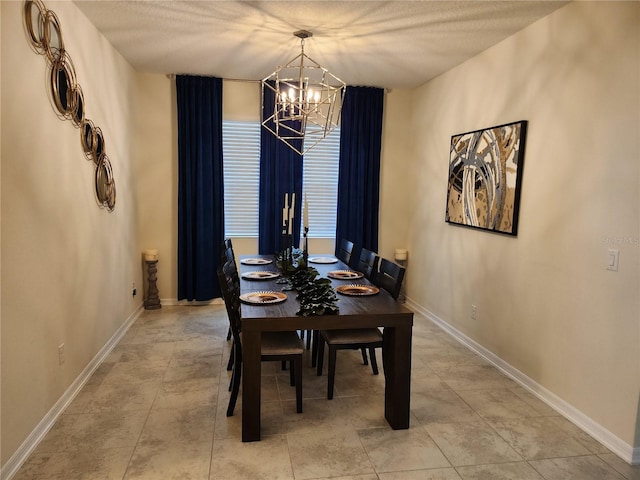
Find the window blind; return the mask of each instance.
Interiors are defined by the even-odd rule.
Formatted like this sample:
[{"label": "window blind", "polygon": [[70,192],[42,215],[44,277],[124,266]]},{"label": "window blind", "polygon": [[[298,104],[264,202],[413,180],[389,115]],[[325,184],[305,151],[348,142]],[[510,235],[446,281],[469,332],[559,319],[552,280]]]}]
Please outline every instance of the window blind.
[{"label": "window blind", "polygon": [[259,177],[260,145],[260,122],[234,121],[224,120],[223,126],[224,197],[225,215],[225,237],[258,237],[259,226],[258,219]]},{"label": "window blind", "polygon": [[[223,120],[223,127],[225,237],[258,237],[259,232],[258,217],[260,145],[260,122],[254,122]],[[338,170],[340,132],[337,128],[304,156],[303,181],[303,199],[306,192],[309,206],[309,238],[334,238],[336,227]]]},{"label": "window blind", "polygon": [[309,207],[309,238],[335,238],[337,207],[337,195],[339,164],[340,132],[339,128],[332,132],[304,155],[303,178],[303,197],[307,195]]}]

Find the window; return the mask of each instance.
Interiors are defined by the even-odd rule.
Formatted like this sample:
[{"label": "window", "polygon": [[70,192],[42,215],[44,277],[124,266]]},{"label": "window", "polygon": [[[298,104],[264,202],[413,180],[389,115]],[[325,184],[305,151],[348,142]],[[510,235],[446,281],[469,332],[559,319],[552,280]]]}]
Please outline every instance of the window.
[{"label": "window", "polygon": [[[225,235],[231,237],[258,237],[259,231],[258,218],[259,186],[260,138],[260,122],[253,122],[223,120]],[[304,156],[303,183],[303,199],[306,192],[309,206],[309,238],[334,238],[336,226],[338,169],[340,130],[336,129]]]},{"label": "window", "polygon": [[224,204],[225,208],[225,236],[232,237],[258,237],[259,226],[258,221],[259,179],[260,145],[260,122],[229,121],[224,119],[223,125]]},{"label": "window", "polygon": [[307,153],[304,157],[303,180],[303,199],[306,192],[309,208],[309,238],[334,238],[336,232],[337,198],[339,163],[340,129],[336,129]]}]

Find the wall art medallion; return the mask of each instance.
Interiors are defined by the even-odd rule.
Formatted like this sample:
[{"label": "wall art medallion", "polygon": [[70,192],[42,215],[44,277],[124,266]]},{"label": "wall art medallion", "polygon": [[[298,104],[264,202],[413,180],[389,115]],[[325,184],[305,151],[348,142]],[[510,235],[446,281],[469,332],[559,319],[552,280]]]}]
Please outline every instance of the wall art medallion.
[{"label": "wall art medallion", "polygon": [[445,222],[516,236],[517,232],[527,121],[519,121],[511,123],[451,136],[446,214]]},{"label": "wall art medallion", "polygon": [[94,175],[96,198],[98,204],[112,212],[115,207],[116,192],[111,163],[105,152],[105,143],[101,129],[85,116],[85,101],[83,91],[77,81],[75,69],[71,57],[66,51],[59,19],[53,11],[47,9],[41,0],[25,0],[23,12],[24,25],[30,45],[36,53],[45,57],[49,72],[50,95],[57,116],[63,120],[70,120],[73,125],[80,130],[81,144],[85,157],[93,162],[96,170]]}]

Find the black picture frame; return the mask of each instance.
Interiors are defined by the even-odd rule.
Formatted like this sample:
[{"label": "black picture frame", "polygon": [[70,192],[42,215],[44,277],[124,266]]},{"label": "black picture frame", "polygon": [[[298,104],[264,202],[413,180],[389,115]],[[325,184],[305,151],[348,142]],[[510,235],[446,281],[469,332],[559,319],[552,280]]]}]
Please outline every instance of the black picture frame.
[{"label": "black picture frame", "polygon": [[454,135],[450,139],[449,167],[445,221],[449,223],[513,236],[517,235],[527,122],[523,120]]}]

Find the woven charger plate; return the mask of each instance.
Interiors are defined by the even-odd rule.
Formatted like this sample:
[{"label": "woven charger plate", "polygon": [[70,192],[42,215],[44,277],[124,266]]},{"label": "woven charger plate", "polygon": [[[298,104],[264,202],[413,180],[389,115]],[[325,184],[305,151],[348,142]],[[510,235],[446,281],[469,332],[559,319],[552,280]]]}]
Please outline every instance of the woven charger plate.
[{"label": "woven charger plate", "polygon": [[283,292],[267,291],[261,291],[259,292],[253,292],[240,295],[240,300],[245,303],[249,304],[258,305],[274,304],[283,302],[287,299],[287,295]]},{"label": "woven charger plate", "polygon": [[267,280],[276,278],[280,276],[279,272],[265,271],[255,271],[251,272],[247,272],[242,274],[242,278],[249,280]]},{"label": "woven charger plate", "polygon": [[327,273],[327,275],[331,278],[343,280],[352,280],[361,278],[365,275],[363,273],[349,270],[335,270]]},{"label": "woven charger plate", "polygon": [[344,285],[336,288],[336,291],[344,295],[359,296],[375,295],[375,294],[379,293],[379,289],[375,286],[363,285]]}]

